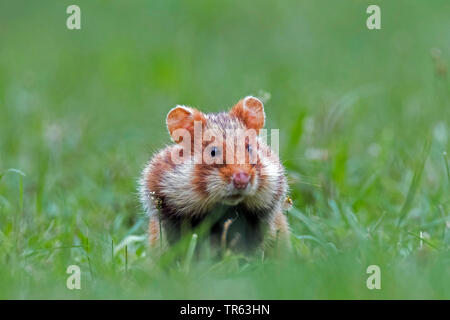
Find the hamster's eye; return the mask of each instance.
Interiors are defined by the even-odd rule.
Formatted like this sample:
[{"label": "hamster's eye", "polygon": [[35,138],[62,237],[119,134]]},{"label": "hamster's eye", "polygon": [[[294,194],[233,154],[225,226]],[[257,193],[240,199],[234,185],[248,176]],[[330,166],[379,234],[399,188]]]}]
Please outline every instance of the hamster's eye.
[{"label": "hamster's eye", "polygon": [[249,153],[252,153],[252,146],[251,145],[247,145],[246,148]]},{"label": "hamster's eye", "polygon": [[210,155],[211,153],[211,157],[216,157],[219,153],[219,151],[217,147],[212,147],[211,150]]}]

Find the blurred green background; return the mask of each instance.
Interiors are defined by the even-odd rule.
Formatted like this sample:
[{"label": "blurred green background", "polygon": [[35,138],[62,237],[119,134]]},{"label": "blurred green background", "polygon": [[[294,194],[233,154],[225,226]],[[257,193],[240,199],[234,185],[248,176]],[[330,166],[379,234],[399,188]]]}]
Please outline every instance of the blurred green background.
[{"label": "blurred green background", "polygon": [[[449,154],[450,87],[447,68],[450,55],[450,2],[445,0],[423,1],[375,1],[381,8],[381,30],[366,29],[366,8],[374,1],[76,1],[1,1],[0,6],[0,298],[250,298],[319,299],[450,298],[450,193]],[[227,253],[221,261],[170,259],[158,262],[148,255],[145,237],[145,220],[137,200],[136,182],[145,163],[153,153],[170,141],[164,122],[168,110],[176,104],[191,105],[208,113],[226,109],[250,93],[266,100],[267,128],[280,128],[280,155],[288,171],[294,207],[288,214],[293,233],[294,254],[286,258],[251,258]],[[82,269],[82,290],[66,289],[66,268],[75,263]],[[382,290],[366,289],[366,267],[373,264],[381,266]],[[66,29],[66,7],[74,3],[81,7],[81,30]]]}]

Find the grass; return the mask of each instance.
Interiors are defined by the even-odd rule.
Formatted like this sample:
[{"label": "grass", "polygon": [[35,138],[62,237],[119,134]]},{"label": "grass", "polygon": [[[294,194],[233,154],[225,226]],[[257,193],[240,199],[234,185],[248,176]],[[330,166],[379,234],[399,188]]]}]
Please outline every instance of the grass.
[{"label": "grass", "polygon": [[[3,1],[0,8],[0,299],[55,298],[174,298],[373,299],[450,299],[450,198],[449,147],[450,93],[447,67],[450,54],[449,1],[378,1],[382,14],[382,30],[370,31],[365,27],[367,1],[266,1],[250,2],[220,1],[109,2],[80,0],[83,29],[69,32],[65,27],[67,1],[30,3],[23,1]],[[294,208],[287,213],[292,229],[293,253],[286,257],[248,257],[225,253],[221,259],[197,259],[193,252],[201,238],[190,238],[159,261],[149,255],[145,236],[146,223],[136,195],[136,180],[150,155],[170,141],[163,122],[168,110],[176,104],[192,105],[208,112],[223,110],[250,93],[266,99],[267,128],[280,128],[280,155],[288,171]],[[66,268],[74,263],[82,268],[81,290],[66,289]],[[367,290],[367,266],[378,265],[381,269],[381,290]]]}]

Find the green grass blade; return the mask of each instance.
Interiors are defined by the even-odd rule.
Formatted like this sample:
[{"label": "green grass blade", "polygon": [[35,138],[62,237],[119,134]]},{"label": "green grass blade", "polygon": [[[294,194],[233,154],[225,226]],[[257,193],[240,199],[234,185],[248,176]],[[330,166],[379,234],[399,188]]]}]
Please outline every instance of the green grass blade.
[{"label": "green grass blade", "polygon": [[397,227],[399,227],[411,208],[414,198],[418,190],[425,165],[427,159],[430,151],[431,145],[431,140],[432,139],[428,138],[425,143],[421,157],[421,160],[414,173],[414,175],[410,185],[406,199],[402,207],[397,224]]},{"label": "green grass blade", "polygon": [[197,243],[198,235],[194,233],[192,236],[191,241],[190,241],[186,256],[185,265],[185,271],[188,272],[190,268],[192,260],[195,250]]}]

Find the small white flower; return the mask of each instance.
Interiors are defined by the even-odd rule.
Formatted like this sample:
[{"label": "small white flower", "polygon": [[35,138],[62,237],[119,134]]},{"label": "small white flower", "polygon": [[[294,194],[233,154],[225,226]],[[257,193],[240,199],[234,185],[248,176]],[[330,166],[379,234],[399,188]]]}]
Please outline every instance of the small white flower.
[{"label": "small white flower", "polygon": [[380,154],[381,150],[381,147],[376,143],[371,143],[368,148],[368,152],[371,156],[376,157]]}]

